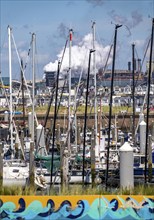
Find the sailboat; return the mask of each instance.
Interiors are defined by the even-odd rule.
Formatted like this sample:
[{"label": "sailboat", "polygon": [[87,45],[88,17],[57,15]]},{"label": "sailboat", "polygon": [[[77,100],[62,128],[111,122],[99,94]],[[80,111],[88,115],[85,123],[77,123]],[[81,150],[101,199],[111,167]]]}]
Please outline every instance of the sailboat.
[{"label": "sailboat", "polygon": [[138,163],[139,161],[138,169],[137,166],[134,172],[136,172],[136,175],[142,175],[143,178],[144,176],[144,181],[145,185],[148,181],[147,178],[148,175],[149,182],[154,181],[152,178],[154,177],[154,161],[152,155],[153,155],[152,148],[152,144],[150,141],[149,134],[150,136],[149,127],[149,115],[150,97],[150,87],[151,83],[152,67],[152,57],[153,51],[154,25],[154,17],[152,20],[151,41],[150,49],[149,66],[148,76],[147,89],[147,104],[146,121],[146,125],[145,140],[145,144],[144,148],[145,152],[143,155],[137,155],[137,156],[139,160]]},{"label": "sailboat", "polygon": [[[150,135],[149,128],[149,110],[150,96],[150,92],[151,72],[152,55],[153,47],[153,43],[154,25],[154,18],[152,21],[152,25],[151,44],[150,52],[149,71],[148,75],[147,92],[147,118],[146,124],[144,121],[141,122],[140,127],[140,152],[138,153],[135,152],[134,155],[134,178],[135,182],[140,183],[145,183],[145,184],[149,182],[152,183],[154,182],[154,161],[152,149],[152,144],[149,140],[149,133]],[[116,174],[118,175],[114,178],[110,178],[110,183],[116,180],[119,181],[119,173]],[[141,132],[142,128],[142,126],[146,127],[143,132]],[[133,148],[135,144],[134,138],[133,139]],[[134,112],[134,102],[133,104],[133,114]],[[107,184],[108,177],[107,175],[106,184]],[[141,145],[143,145],[144,151],[141,146]],[[133,64],[134,62],[134,56],[133,58]],[[148,177],[148,182],[147,179],[147,175]],[[133,90],[135,89],[134,87]],[[142,143],[141,141],[142,138]],[[149,160],[149,164],[148,162]]]},{"label": "sailboat", "polygon": [[[28,185],[29,173],[30,170],[29,165],[30,167],[29,161],[26,161],[23,148],[22,148],[18,133],[13,116],[12,94],[12,66],[11,59],[12,61],[11,44],[12,30],[8,25],[8,35],[9,55],[9,69],[10,85],[9,87],[10,97],[8,105],[10,114],[9,113],[10,119],[9,117],[10,123],[10,141],[8,146],[8,149],[5,149],[5,145],[1,145],[2,148],[1,151],[4,151],[4,159],[1,155],[1,160],[3,164],[2,173],[3,171],[3,177],[2,175],[3,182],[3,186],[14,185],[26,186],[27,183]],[[46,187],[45,183],[43,182],[43,178],[35,172],[34,181],[37,187],[44,188]],[[16,137],[13,136],[15,135]]]}]

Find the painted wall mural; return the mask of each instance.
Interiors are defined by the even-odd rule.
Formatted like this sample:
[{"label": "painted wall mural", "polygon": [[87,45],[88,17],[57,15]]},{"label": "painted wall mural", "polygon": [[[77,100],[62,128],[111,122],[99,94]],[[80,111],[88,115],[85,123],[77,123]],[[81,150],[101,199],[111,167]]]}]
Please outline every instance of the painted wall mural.
[{"label": "painted wall mural", "polygon": [[154,196],[139,196],[109,195],[81,195],[77,196],[0,196],[0,219],[3,220],[11,220],[9,219],[18,220],[66,220],[70,219],[91,220],[107,220],[114,219],[133,220],[135,219],[154,220]]}]

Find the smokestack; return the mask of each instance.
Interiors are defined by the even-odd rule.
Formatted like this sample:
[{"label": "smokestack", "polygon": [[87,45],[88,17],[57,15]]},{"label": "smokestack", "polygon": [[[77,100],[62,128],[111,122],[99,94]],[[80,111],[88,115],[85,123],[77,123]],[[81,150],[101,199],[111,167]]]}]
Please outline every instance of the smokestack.
[{"label": "smokestack", "polygon": [[138,72],[141,72],[141,59],[138,59]]},{"label": "smokestack", "polygon": [[136,59],[134,59],[134,69],[136,72]]},{"label": "smokestack", "polygon": [[131,62],[129,60],[128,65],[128,71],[131,71]]}]

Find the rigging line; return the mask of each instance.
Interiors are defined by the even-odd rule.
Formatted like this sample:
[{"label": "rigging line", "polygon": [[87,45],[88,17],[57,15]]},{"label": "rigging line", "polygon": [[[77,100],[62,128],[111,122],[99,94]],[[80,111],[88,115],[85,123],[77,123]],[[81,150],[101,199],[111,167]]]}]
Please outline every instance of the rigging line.
[{"label": "rigging line", "polygon": [[[84,61],[82,66],[83,66],[82,70],[80,74],[79,80],[77,86],[77,90],[75,96],[75,101],[77,99],[78,91],[79,93],[79,88],[81,85],[81,80],[83,75],[84,65],[85,64],[88,52],[87,50]],[[74,102],[73,110],[76,111],[75,107],[76,108],[75,103]]]},{"label": "rigging line", "polygon": [[[127,131],[128,132],[129,131],[128,128],[128,123],[127,125],[124,118],[124,124]],[[124,115],[123,117],[125,117]]]},{"label": "rigging line", "polygon": [[[141,71],[141,69],[138,69],[138,72],[137,77],[134,83],[135,89],[136,87],[139,79],[139,75]],[[135,52],[137,53],[135,53],[137,56],[138,59],[139,57],[135,46]]]},{"label": "rigging line", "polygon": [[[52,92],[52,95],[48,104],[48,106],[44,121],[42,128],[40,132],[39,138],[38,139],[37,146],[36,155],[39,151],[41,146],[42,147],[41,145],[40,147],[40,142],[43,130],[46,126],[48,118],[50,112],[51,104],[53,101],[54,94],[55,90],[55,82],[54,84]],[[46,137],[47,145],[48,145],[50,140],[49,137],[49,132],[48,135]]]},{"label": "rigging line", "polygon": [[[63,52],[61,60],[59,64],[59,73],[60,71],[64,57],[67,46],[68,40],[69,34],[66,40]],[[57,115],[59,110],[60,104],[60,103],[62,96],[65,86],[66,82],[66,79],[65,79],[62,90],[60,97],[60,102],[59,100],[58,107],[56,113]],[[55,80],[54,86],[55,88],[56,82]],[[67,74],[69,71],[68,69]]]},{"label": "rigging line", "polygon": [[[59,64],[59,73],[60,71],[64,57],[67,46],[69,35],[68,36],[66,40],[63,52],[62,56],[61,61]],[[60,100],[61,102],[63,92],[65,87],[66,81],[66,79],[65,79],[62,90],[59,103],[58,106],[56,114],[58,114],[59,109],[60,105]],[[56,82],[55,80],[54,86],[55,88]],[[67,72],[68,74],[69,69]]]},{"label": "rigging line", "polygon": [[[142,70],[143,65],[148,49],[149,45],[151,40],[149,39],[146,49],[146,52],[145,50],[143,61],[142,59],[141,70]],[[147,97],[147,90],[145,96],[143,103],[141,113],[143,113],[144,105],[146,101]],[[135,132],[135,136],[137,133],[137,131],[139,127],[139,122],[138,122]],[[135,86],[136,88],[137,84],[139,77],[139,73],[138,76],[136,80],[135,81]],[[125,118],[123,118],[122,126],[123,126]],[[127,109],[128,111],[129,106]],[[136,49],[135,50],[136,52]]]},{"label": "rigging line", "polygon": [[[61,61],[59,64],[59,73],[60,71],[64,57],[67,45],[68,41],[68,40],[69,34],[66,40],[63,52],[62,56]],[[56,113],[57,115],[60,107],[60,104],[64,90],[66,83],[67,80],[65,79],[61,93],[60,98],[58,105],[57,111]],[[67,74],[69,71],[68,69]]]},{"label": "rigging line", "polygon": [[[81,94],[80,95],[82,96],[84,89],[85,82],[82,83],[84,84],[80,84],[82,87]],[[76,114],[78,106],[79,106],[79,99],[76,105],[76,109],[74,109],[74,115]],[[65,144],[67,144],[68,138],[68,136],[70,132],[70,130],[67,130],[67,136]],[[74,122],[74,118],[75,120],[74,116],[73,118],[71,118],[71,122],[70,125],[71,123],[71,127]],[[90,111],[90,115],[91,114],[91,113],[93,106],[92,106]],[[87,119],[90,119],[88,118],[91,116],[87,117]]]},{"label": "rigging line", "polygon": [[[102,116],[104,119],[107,124],[109,119],[105,114],[105,113],[102,112]],[[113,125],[113,124],[112,123],[112,125]]]},{"label": "rigging line", "polygon": [[[24,68],[22,66],[23,70],[21,68],[22,73],[23,71],[24,70],[24,73],[27,67],[28,61],[28,59],[30,56],[31,47],[32,43],[32,39],[30,43],[30,44],[27,55],[25,64]],[[21,91],[21,83],[20,86],[17,97],[19,97],[19,95]]]},{"label": "rigging line", "polygon": [[63,52],[62,57],[60,63],[59,70],[60,72],[61,68],[64,57],[67,46],[69,35],[68,36],[66,40]]},{"label": "rigging line", "polygon": [[27,55],[25,64],[24,68],[24,72],[26,68],[28,63],[28,59],[30,56],[30,54],[32,46],[32,37],[30,43],[30,44]]},{"label": "rigging line", "polygon": [[[21,61],[17,48],[13,34],[12,33],[12,38],[14,45],[17,56],[20,68],[22,70],[25,83],[26,83],[26,88],[27,86],[27,84],[24,73],[24,70],[22,66],[21,67],[21,62],[19,61]],[[28,92],[29,92],[28,88],[27,87]]]},{"label": "rigging line", "polygon": [[47,122],[47,121],[49,114],[51,106],[51,104],[53,100],[55,89],[55,82],[52,90],[52,94],[50,100],[48,104],[48,106],[45,118],[43,126],[44,126],[45,129]]},{"label": "rigging line", "polygon": [[89,113],[87,117],[88,120],[92,114],[92,111],[94,107],[95,106],[91,105]]},{"label": "rigging line", "polygon": [[8,108],[9,108],[10,104],[9,102],[8,95],[6,92],[5,87],[4,89],[4,84],[1,76],[0,78],[4,92],[5,95]]},{"label": "rigging line", "polygon": [[23,148],[21,144],[21,141],[19,137],[19,133],[17,129],[17,126],[16,126],[14,118],[13,117],[12,123],[13,121],[13,125],[15,129],[15,131],[17,135],[18,143],[19,143],[21,147],[21,151],[23,156],[23,158],[26,162],[26,160]]},{"label": "rigging line", "polygon": [[[67,79],[65,79],[62,90],[60,97],[60,98],[57,109],[56,113],[57,115],[59,110],[62,97],[65,86],[65,85],[67,81]],[[52,100],[50,100],[50,102],[48,106],[49,109],[51,106],[51,104],[53,100],[53,95],[52,96]],[[47,120],[50,110],[49,111],[46,116],[46,121],[47,123]],[[55,89],[55,85],[54,83],[54,88],[53,93],[54,95]],[[53,130],[53,125],[52,127],[52,132]],[[46,125],[46,123],[44,124]],[[44,127],[45,127],[45,126],[44,125]]]},{"label": "rigging line", "polygon": [[[54,83],[54,87],[53,85],[54,88],[52,92],[52,96],[49,103],[47,112],[44,123],[44,127],[46,127],[48,115],[49,115],[51,104],[53,100],[53,96],[55,91],[56,80]],[[64,56],[66,49],[68,41],[68,37],[67,37],[64,48],[62,56],[61,61],[59,65],[59,71],[60,71],[62,64],[62,62],[64,58]],[[58,115],[58,111],[59,107],[57,110],[57,113]],[[41,134],[40,135],[41,137]]]},{"label": "rigging line", "polygon": [[[75,100],[72,111],[73,111],[72,114],[73,115],[75,115],[77,111],[77,107],[79,106],[79,99],[77,103],[76,102],[80,86],[82,86],[85,82],[80,81],[82,80],[82,79],[84,68],[85,65],[83,64],[85,64],[88,52],[87,50],[84,61],[82,66],[83,66],[81,71],[80,74],[79,80],[77,85],[77,89],[75,95],[75,99],[74,97]],[[80,98],[83,93],[83,90],[81,90],[81,91]],[[72,125],[73,123],[75,118],[73,118]]]},{"label": "rigging line", "polygon": [[[101,45],[103,45],[102,40],[101,42],[100,37],[97,30],[99,29],[96,30],[96,34],[98,37],[97,36],[98,40],[98,44],[100,42]],[[114,44],[112,43],[114,38],[114,34],[112,34],[111,40],[109,44],[110,45]]]},{"label": "rigging line", "polygon": [[[151,40],[152,39],[149,39],[146,49],[144,55],[141,65],[141,70],[140,70],[142,73],[143,64],[148,50]],[[139,73],[138,76],[135,82],[135,87],[136,87],[139,76]],[[135,50],[136,52],[136,47]]]},{"label": "rigging line", "polygon": [[[101,74],[102,76],[105,75],[105,71],[106,71],[107,65],[108,64],[108,60],[109,60],[113,45],[112,41],[113,42],[113,37],[114,37],[114,34],[112,34],[111,41],[109,45],[110,45],[110,49],[109,49],[109,52],[105,63],[104,70],[103,70],[103,73]],[[102,44],[102,42],[101,42],[99,35],[96,29],[96,35],[98,35],[98,42],[100,42]],[[106,85],[105,86],[107,86],[106,82],[105,82]],[[102,82],[103,80],[101,80]],[[102,62],[103,63],[103,61]],[[101,79],[102,79],[102,78]]]},{"label": "rigging line", "polygon": [[[112,50],[113,44],[111,44],[110,47],[108,55],[105,63],[104,68],[101,74],[101,77],[100,78],[102,82],[103,80],[102,79],[103,77],[102,76],[106,74],[105,72],[106,72],[107,67],[110,56]],[[98,74],[99,76],[99,73]]]},{"label": "rigging line", "polygon": [[142,70],[144,61],[147,53],[148,51],[149,46],[151,41],[151,39],[149,39],[146,49],[144,55],[141,66],[141,70]]},{"label": "rigging line", "polygon": [[[144,107],[145,103],[146,103],[148,92],[148,91],[147,89],[144,97],[143,104],[141,108],[141,112],[143,115]],[[148,49],[151,41],[151,39],[149,39],[146,49],[143,60],[141,66],[142,67],[143,66],[143,62],[144,62]],[[136,135],[139,127],[139,120],[138,123],[136,127],[135,133]]]},{"label": "rigging line", "polygon": [[56,113],[57,115],[60,108],[60,105],[64,91],[66,85],[67,79],[67,77],[64,82],[60,96],[59,103],[58,104],[57,113]]},{"label": "rigging line", "polygon": [[[29,98],[32,104],[32,99],[30,95],[30,89],[29,91],[28,87],[25,77],[24,71],[21,65],[20,60],[21,60],[17,49],[16,44],[12,33],[11,37],[12,35],[12,38],[14,45],[17,55],[19,63],[19,65],[21,69],[23,72],[23,76],[28,93],[29,97]],[[37,126],[38,126],[38,122],[36,114],[36,112],[34,112],[34,115]]]},{"label": "rigging line", "polygon": [[[101,74],[102,76],[101,77],[107,73],[105,73],[107,68],[107,67],[110,56],[112,50],[113,44],[111,44],[110,47],[108,55],[106,61],[103,71]],[[101,79],[101,81],[102,81],[102,80]],[[95,96],[95,98],[96,98],[96,97]]]},{"label": "rigging line", "polygon": [[149,109],[150,105],[150,90],[152,74],[152,64],[153,52],[153,48],[154,44],[153,46],[154,34],[154,18],[152,18],[152,25],[151,36],[151,40],[149,50],[149,66],[147,76],[147,91],[148,89],[147,98],[147,104],[146,108],[147,106],[146,113],[146,133],[145,150],[145,160],[144,177],[144,183],[147,184],[147,171],[148,161],[149,163],[148,158],[148,152],[149,154],[148,149],[150,144],[148,139],[149,137],[150,132],[149,131],[149,119],[150,107]]},{"label": "rigging line", "polygon": [[[46,127],[47,121],[49,114],[51,106],[51,104],[53,101],[54,94],[55,90],[55,85],[56,87],[57,79],[54,83],[52,94],[48,107],[46,115],[44,122],[44,125],[42,126]],[[64,56],[66,49],[68,41],[68,40],[69,34],[66,40],[62,56],[61,61],[59,64],[59,73],[62,65],[62,62],[64,58]],[[43,131],[43,127],[42,127],[39,138],[37,145],[38,143],[38,147],[39,145],[41,136]],[[56,109],[56,114],[58,114],[59,106],[60,105],[59,103],[57,110]],[[53,131],[53,126],[52,129]]]},{"label": "rigging line", "polygon": [[128,113],[129,106],[127,106],[126,112],[127,113],[123,114],[123,120],[121,125],[121,129],[122,128],[125,122],[126,117],[125,119],[125,117]]},{"label": "rigging line", "polygon": [[26,69],[28,62],[28,57],[30,57],[31,45],[30,46],[28,50],[27,56],[24,68],[24,71]]},{"label": "rigging line", "polygon": [[[82,86],[81,89],[82,87],[81,92],[79,97],[81,97],[83,93],[84,89],[85,82],[82,83],[81,81],[81,84],[78,86]],[[79,105],[79,98],[78,101],[76,103],[76,108],[74,108],[73,116],[74,115],[75,115],[77,111],[77,109]],[[74,99],[77,100],[77,98]],[[74,122],[74,117],[73,120]]]},{"label": "rigging line", "polygon": [[51,163],[50,176],[50,188],[52,184],[53,170],[54,172],[53,168],[54,152],[55,141],[56,127],[57,113],[56,115],[57,109],[57,105],[58,91],[59,81],[60,65],[60,61],[58,61],[58,66],[56,80],[57,78],[55,88],[55,99],[54,114],[53,126],[52,141],[52,149],[51,147],[52,151]]},{"label": "rigging line", "polygon": [[[102,112],[102,116],[104,119],[107,124],[109,120],[109,118],[105,115],[106,114]],[[111,125],[115,128],[115,124],[111,121]],[[118,116],[118,115],[117,114],[117,116]]]},{"label": "rigging line", "polygon": [[[16,132],[19,144],[21,145],[21,142],[19,138],[19,134],[16,127],[15,123],[14,118],[13,118],[12,122]],[[10,104],[8,98],[8,94],[7,96],[6,92],[4,88],[4,92],[6,99],[6,101],[9,109],[10,111]],[[25,160],[25,156],[22,148],[21,146],[21,150],[23,155],[24,160]],[[3,82],[2,78],[0,79],[2,84],[3,85],[4,85]],[[13,114],[13,116],[14,116],[14,115]]]},{"label": "rigging line", "polygon": [[[5,88],[3,88],[4,90],[4,92],[6,99],[7,106],[10,112],[10,102],[8,96],[10,94],[7,94]],[[4,85],[1,77],[1,82],[3,87]],[[14,116],[14,114],[16,113],[12,112],[12,116]]]},{"label": "rigging line", "polygon": [[[63,56],[62,57],[62,61],[65,53],[65,52],[68,40],[67,38],[67,40],[64,48]],[[78,92],[80,84],[81,83],[78,83],[77,92],[76,91],[75,101],[78,93]],[[75,114],[77,110],[77,106],[75,109],[75,105],[74,103],[73,110],[74,110],[74,114]],[[70,132],[70,130],[68,130],[67,133],[66,144],[68,140],[68,136]],[[74,121],[74,117],[72,120],[71,118],[70,126],[71,124],[70,129]],[[83,70],[83,68],[82,71],[80,75],[80,79],[79,79],[80,81],[82,76]],[[62,62],[61,60],[60,66],[61,68]],[[79,105],[79,101],[78,99],[78,103]],[[86,57],[85,58],[86,60]]]},{"label": "rigging line", "polygon": [[104,75],[107,67],[110,56],[112,50],[113,44],[111,44],[108,55],[106,61],[103,72],[103,76]]},{"label": "rigging line", "polygon": [[[75,100],[77,100],[77,97],[80,86],[82,85],[81,82],[83,71],[84,68],[83,67],[82,69],[79,80],[76,94],[75,95]],[[74,118],[71,118],[70,126],[70,130],[67,130],[67,133],[66,138],[67,136],[65,143],[66,145],[68,141],[68,136],[70,133],[71,128],[73,123],[74,123],[74,119],[76,118],[72,117]],[[73,111],[72,115],[75,115],[77,111],[77,107],[79,106],[79,99],[78,101],[75,105],[75,102],[73,106]],[[84,60],[85,63],[85,61],[87,56],[87,52]],[[80,96],[81,94],[82,96],[83,91],[82,89]],[[84,67],[84,65],[82,66]]]},{"label": "rigging line", "polygon": [[[98,44],[100,42],[101,45],[103,45],[102,40],[101,42],[100,36],[97,30],[99,29],[96,30],[96,35],[98,39]],[[111,40],[109,45],[112,45],[114,34],[112,34]],[[103,61],[102,62],[103,64]]]},{"label": "rigging line", "polygon": [[[70,134],[70,130],[67,130],[66,139],[64,144],[67,144],[68,142],[68,135]],[[72,119],[71,117],[70,126],[71,124],[70,129],[74,121],[74,116]],[[81,96],[83,94],[84,86],[83,87],[81,92]],[[77,111],[77,107],[74,112],[75,115]],[[78,107],[79,103],[79,99],[76,106]],[[84,84],[80,84],[83,85],[86,83],[84,81]]]}]

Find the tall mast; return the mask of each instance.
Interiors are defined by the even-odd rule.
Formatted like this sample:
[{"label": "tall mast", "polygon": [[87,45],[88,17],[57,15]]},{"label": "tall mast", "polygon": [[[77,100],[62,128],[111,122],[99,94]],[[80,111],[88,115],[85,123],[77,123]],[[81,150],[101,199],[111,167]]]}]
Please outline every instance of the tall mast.
[{"label": "tall mast", "polygon": [[35,93],[35,44],[36,36],[34,32],[32,35],[32,136],[31,138],[34,143],[34,109]]},{"label": "tall mast", "polygon": [[[78,127],[77,122],[77,116],[76,111],[77,113],[76,109],[77,111],[76,99],[75,102],[74,106],[75,110],[74,121],[75,130],[74,133],[75,131],[75,146],[77,150],[77,132],[78,134],[77,129],[78,131],[77,125]],[[75,87],[76,91],[75,92],[77,93],[77,86],[76,89]],[[77,96],[78,95],[74,96],[77,97]]]},{"label": "tall mast", "polygon": [[71,124],[71,64],[72,66],[71,61],[71,57],[72,41],[72,32],[73,32],[71,28],[69,31],[69,83],[68,81],[69,85],[69,92],[68,107],[68,132],[69,130],[68,135],[68,150],[69,154],[71,150],[70,141],[70,134],[71,126],[70,128]]},{"label": "tall mast", "polygon": [[8,38],[9,54],[9,75],[10,81],[9,79],[10,87],[10,91],[9,89],[10,93],[10,133],[11,145],[11,149],[13,149],[13,122],[12,118],[13,120],[12,114],[13,116],[12,111],[13,111],[12,106],[12,59],[11,44],[11,34],[12,30],[8,25]]},{"label": "tall mast", "polygon": [[97,135],[97,91],[96,76],[96,63],[95,54],[96,56],[95,51],[95,24],[97,23],[93,22],[92,26],[93,38],[93,66],[94,82],[94,107],[95,123],[95,130],[94,128],[95,132],[95,136],[94,134],[95,141],[95,145],[96,145]]},{"label": "tall mast", "polygon": [[51,165],[51,175],[50,188],[53,182],[52,179],[53,172],[54,158],[54,152],[55,138],[56,128],[57,112],[57,106],[58,90],[59,76],[60,70],[60,66],[61,64],[59,60],[58,65],[58,67],[56,81],[56,86],[55,101],[54,116],[53,128],[52,141],[52,150]]},{"label": "tall mast", "polygon": [[89,55],[88,71],[87,78],[86,94],[86,102],[85,109],[84,124],[84,133],[83,148],[83,159],[82,174],[82,184],[84,187],[84,176],[85,160],[85,150],[86,134],[87,118],[87,114],[88,98],[89,82],[90,69],[91,55],[94,51],[92,50],[90,50]]},{"label": "tall mast", "polygon": [[132,133],[134,147],[135,145],[135,49],[134,51],[135,47],[135,44],[132,44],[132,76],[133,80],[132,87],[132,92],[133,106],[133,118]]},{"label": "tall mast", "polygon": [[25,128],[25,105],[24,92],[24,83],[23,70],[23,61],[21,58],[21,76],[22,90],[22,99],[23,113],[23,128]]},{"label": "tall mast", "polygon": [[149,112],[150,96],[150,84],[151,80],[152,64],[152,60],[153,46],[154,30],[154,17],[152,20],[152,25],[151,40],[150,52],[149,67],[148,77],[148,81],[147,88],[148,86],[147,102],[147,113],[146,128],[146,137],[145,152],[145,166],[144,181],[146,185],[147,182],[147,164],[148,160],[147,162],[148,151],[148,147],[149,131]]},{"label": "tall mast", "polygon": [[110,145],[110,137],[111,125],[112,109],[113,88],[114,77],[115,67],[115,63],[116,47],[117,33],[117,29],[121,27],[123,25],[118,25],[118,23],[115,27],[114,43],[113,54],[112,67],[112,71],[111,86],[110,100],[109,107],[109,122],[108,135],[108,139],[107,154],[107,159],[106,163],[107,161],[106,173],[106,177],[105,181],[106,185],[106,189],[107,189],[108,175],[109,165],[109,161]]}]

